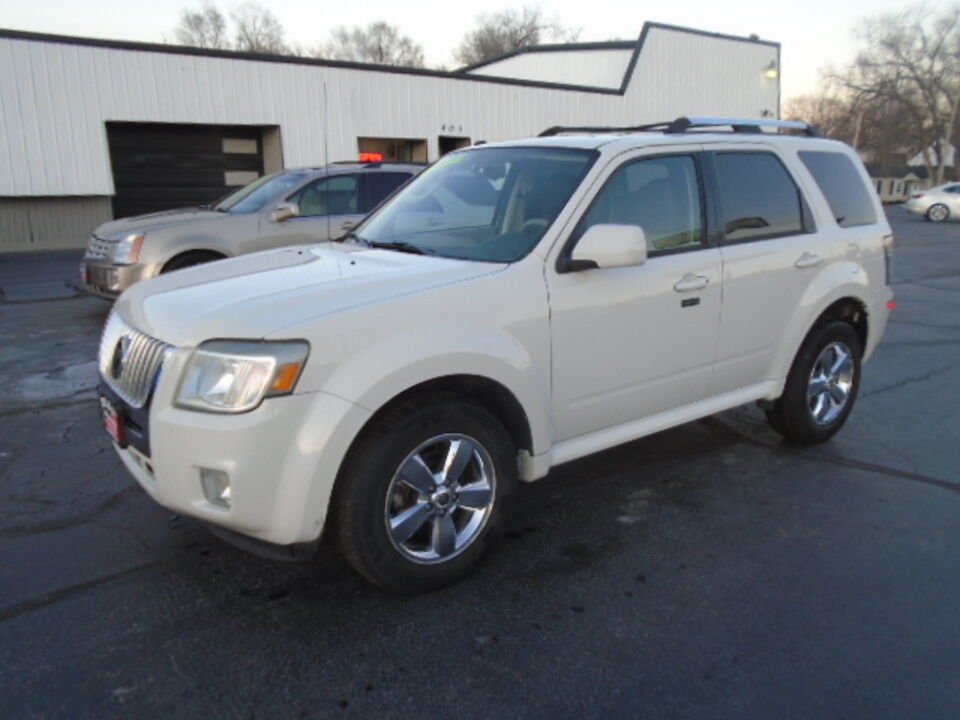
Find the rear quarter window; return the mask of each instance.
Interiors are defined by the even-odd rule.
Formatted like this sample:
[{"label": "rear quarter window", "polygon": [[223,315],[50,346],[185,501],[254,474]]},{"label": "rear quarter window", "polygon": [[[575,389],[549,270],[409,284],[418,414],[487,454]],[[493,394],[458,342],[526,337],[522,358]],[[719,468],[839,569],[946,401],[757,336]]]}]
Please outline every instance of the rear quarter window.
[{"label": "rear quarter window", "polygon": [[830,207],[837,224],[845,228],[873,224],[877,222],[877,218],[874,205],[860,174],[851,159],[843,153],[824,151],[800,151],[799,157],[814,178]]}]

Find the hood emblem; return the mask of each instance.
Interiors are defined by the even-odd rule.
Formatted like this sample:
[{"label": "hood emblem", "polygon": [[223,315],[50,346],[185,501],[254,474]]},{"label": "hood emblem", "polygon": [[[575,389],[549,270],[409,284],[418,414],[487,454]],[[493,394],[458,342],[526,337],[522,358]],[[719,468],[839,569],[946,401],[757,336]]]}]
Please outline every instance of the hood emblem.
[{"label": "hood emblem", "polygon": [[115,347],[111,363],[111,374],[114,379],[118,379],[122,376],[124,364],[130,349],[131,341],[130,336],[122,336],[118,341]]}]

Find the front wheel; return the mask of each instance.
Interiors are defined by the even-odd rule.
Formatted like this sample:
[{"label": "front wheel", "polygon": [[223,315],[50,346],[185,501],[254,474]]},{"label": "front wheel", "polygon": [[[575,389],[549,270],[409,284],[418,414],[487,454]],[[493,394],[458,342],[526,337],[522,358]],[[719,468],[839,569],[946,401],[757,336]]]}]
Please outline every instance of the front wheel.
[{"label": "front wheel", "polygon": [[339,545],[347,561],[364,577],[383,588],[398,593],[425,592],[454,582],[472,570],[502,530],[507,508],[517,482],[516,453],[511,438],[497,418],[480,405],[465,397],[444,394],[415,398],[385,412],[365,430],[350,453],[337,484],[334,507]]},{"label": "front wheel", "polygon": [[813,328],[797,355],[787,379],[783,394],[768,413],[771,426],[789,440],[801,444],[814,444],[826,441],[842,427],[853,408],[860,381],[862,347],[858,334],[850,324],[842,321],[833,321]]}]

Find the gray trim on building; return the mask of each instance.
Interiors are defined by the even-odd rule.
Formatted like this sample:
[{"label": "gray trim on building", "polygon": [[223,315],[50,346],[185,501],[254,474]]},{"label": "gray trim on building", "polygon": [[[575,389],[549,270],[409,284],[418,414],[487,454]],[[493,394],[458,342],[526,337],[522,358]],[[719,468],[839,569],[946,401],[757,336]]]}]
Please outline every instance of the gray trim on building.
[{"label": "gray trim on building", "polygon": [[101,224],[112,219],[111,198],[107,196],[50,196],[46,197],[0,197],[0,252],[10,252],[78,248],[84,247],[92,230]]}]

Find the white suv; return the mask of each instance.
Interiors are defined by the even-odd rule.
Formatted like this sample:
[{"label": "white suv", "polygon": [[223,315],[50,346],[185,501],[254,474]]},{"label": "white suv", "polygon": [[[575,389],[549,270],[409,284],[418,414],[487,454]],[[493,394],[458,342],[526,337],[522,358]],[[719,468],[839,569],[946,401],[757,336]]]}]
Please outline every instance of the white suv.
[{"label": "white suv", "polygon": [[373,583],[402,593],[444,586],[469,571],[501,529],[517,482],[541,479],[556,465],[741,404],[759,400],[775,428],[795,443],[821,443],[838,431],[852,410],[862,369],[884,332],[892,296],[887,275],[892,235],[868,177],[853,150],[838,142],[765,131],[761,126],[808,126],[765,120],[683,119],[662,125],[615,129],[552,128],[539,138],[474,147],[445,156],[369,217],[342,244],[280,249],[190,269],[137,284],[120,297],[106,325],[100,355],[103,420],[127,469],[159,504],[204,521],[219,535],[260,554],[293,558],[311,554],[326,527],[352,565]]}]

